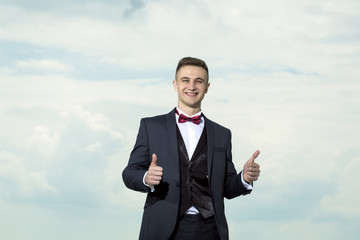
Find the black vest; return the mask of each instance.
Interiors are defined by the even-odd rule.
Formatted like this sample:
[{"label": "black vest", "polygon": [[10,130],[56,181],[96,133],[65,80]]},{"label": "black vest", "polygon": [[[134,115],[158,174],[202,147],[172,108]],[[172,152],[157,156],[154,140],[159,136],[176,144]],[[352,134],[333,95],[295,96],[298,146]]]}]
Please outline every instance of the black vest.
[{"label": "black vest", "polygon": [[182,136],[178,127],[177,128],[177,134],[179,155],[181,190],[181,194],[179,216],[181,218],[185,215],[186,211],[192,206],[196,208],[204,218],[207,218],[214,215],[214,212],[212,200],[209,189],[207,167],[207,143],[206,128],[205,126],[197,146],[190,161],[188,155]]}]

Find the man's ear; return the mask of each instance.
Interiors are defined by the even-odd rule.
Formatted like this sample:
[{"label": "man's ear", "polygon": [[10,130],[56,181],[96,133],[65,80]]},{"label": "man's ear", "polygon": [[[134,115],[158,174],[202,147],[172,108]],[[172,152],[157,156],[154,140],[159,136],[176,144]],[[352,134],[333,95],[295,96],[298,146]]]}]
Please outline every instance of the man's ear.
[{"label": "man's ear", "polygon": [[207,93],[210,86],[210,83],[207,83],[207,87],[205,93]]},{"label": "man's ear", "polygon": [[173,83],[174,91],[177,92],[177,86],[178,84],[176,80],[173,80]]}]

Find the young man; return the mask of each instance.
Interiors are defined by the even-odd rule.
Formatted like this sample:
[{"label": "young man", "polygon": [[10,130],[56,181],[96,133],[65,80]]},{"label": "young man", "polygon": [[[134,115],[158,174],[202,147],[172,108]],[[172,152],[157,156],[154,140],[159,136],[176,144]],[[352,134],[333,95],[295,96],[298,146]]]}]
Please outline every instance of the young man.
[{"label": "young man", "polygon": [[186,57],[179,61],[173,86],[178,95],[178,106],[168,114],[142,119],[134,148],[130,155],[128,166],[123,170],[123,180],[128,188],[147,193],[139,239],[144,240],[165,240],[169,239],[194,240],[228,239],[228,228],[224,212],[224,197],[229,199],[242,195],[249,194],[252,190],[252,183],[258,179],[260,172],[259,165],[253,161],[260,154],[257,150],[245,164],[243,170],[238,175],[232,162],[231,143],[231,131],[205,117],[201,111],[201,103],[210,86],[208,70],[206,63],[198,58]]}]

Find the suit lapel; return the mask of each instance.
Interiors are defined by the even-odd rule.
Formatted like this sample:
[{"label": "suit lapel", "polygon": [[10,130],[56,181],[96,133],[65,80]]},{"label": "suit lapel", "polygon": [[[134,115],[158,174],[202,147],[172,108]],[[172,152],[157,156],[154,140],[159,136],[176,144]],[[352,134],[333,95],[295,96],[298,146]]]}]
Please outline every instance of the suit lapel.
[{"label": "suit lapel", "polygon": [[178,168],[179,164],[178,146],[177,137],[177,132],[176,128],[177,128],[176,124],[175,115],[175,109],[174,109],[169,113],[168,113],[166,117],[166,121],[168,136],[169,141],[172,154],[172,157],[170,158],[174,159],[175,163]]},{"label": "suit lapel", "polygon": [[215,137],[214,127],[211,121],[204,116],[207,134],[207,153],[208,159],[207,166],[208,170],[209,188],[211,185],[211,177],[213,161],[213,153]]}]

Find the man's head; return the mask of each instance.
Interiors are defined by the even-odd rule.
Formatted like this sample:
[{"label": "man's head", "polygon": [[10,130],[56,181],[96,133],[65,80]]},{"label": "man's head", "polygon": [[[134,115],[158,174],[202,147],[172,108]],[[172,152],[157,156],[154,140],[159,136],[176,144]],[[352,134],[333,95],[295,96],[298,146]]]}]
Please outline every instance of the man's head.
[{"label": "man's head", "polygon": [[208,90],[210,84],[208,78],[208,69],[205,62],[199,59],[190,57],[187,57],[180,60],[176,70],[176,78],[173,82],[174,89],[178,94],[178,107],[190,116],[200,111],[201,107],[201,102]]}]

